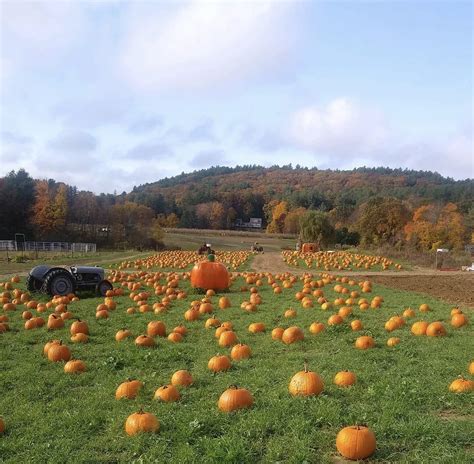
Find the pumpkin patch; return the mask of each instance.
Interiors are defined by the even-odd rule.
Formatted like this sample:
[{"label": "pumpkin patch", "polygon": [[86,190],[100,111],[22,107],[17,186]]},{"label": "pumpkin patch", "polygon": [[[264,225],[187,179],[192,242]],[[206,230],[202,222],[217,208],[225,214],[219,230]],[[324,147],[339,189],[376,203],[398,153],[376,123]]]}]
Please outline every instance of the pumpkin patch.
[{"label": "pumpkin patch", "polygon": [[[379,257],[368,258],[340,254],[331,259],[320,252],[305,252],[304,260],[313,260],[307,271],[323,268],[323,272],[277,273],[240,270],[248,258],[245,252],[217,253],[216,258],[198,257],[191,252],[169,251],[117,264],[107,274],[114,287],[104,298],[39,298],[25,293],[22,279],[2,294],[0,338],[7,368],[4,379],[12,373],[27,380],[34,371],[36,381],[26,381],[17,391],[27,391],[33,408],[38,408],[47,397],[68,411],[68,419],[45,410],[49,423],[41,425],[51,435],[67,421],[71,421],[85,444],[95,440],[93,433],[84,431],[81,420],[96,432],[109,456],[122,449],[126,460],[133,461],[134,446],[158,461],[170,450],[177,459],[187,460],[178,453],[186,449],[195,460],[217,455],[224,463],[229,455],[215,444],[216,435],[230,441],[236,462],[290,461],[294,453],[297,461],[326,462],[337,452],[347,459],[383,459],[395,452],[394,460],[403,458],[393,448],[390,432],[398,427],[405,443],[404,453],[419,454],[425,445],[411,435],[410,423],[422,428],[423,420],[433,420],[447,403],[461,413],[473,395],[472,358],[458,348],[470,339],[469,309],[408,293],[404,295],[373,283],[370,278],[332,274],[328,269],[396,269],[396,264]],[[2,444],[17,439],[16,413],[8,389],[0,401],[0,412],[8,425],[2,436]],[[394,412],[381,417],[379,412],[390,402]],[[26,434],[36,433],[35,426],[26,424]],[[296,451],[289,445],[297,436],[299,441]],[[451,440],[445,439],[445,446],[455,448]]]}]

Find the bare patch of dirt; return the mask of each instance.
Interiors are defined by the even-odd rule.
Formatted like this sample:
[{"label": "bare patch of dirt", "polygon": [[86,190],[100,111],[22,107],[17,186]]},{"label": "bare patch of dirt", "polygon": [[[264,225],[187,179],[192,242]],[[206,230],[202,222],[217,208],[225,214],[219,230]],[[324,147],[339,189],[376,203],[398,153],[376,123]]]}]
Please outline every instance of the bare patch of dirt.
[{"label": "bare patch of dirt", "polygon": [[268,253],[258,254],[254,256],[251,267],[253,271],[260,272],[283,273],[285,272],[298,273],[298,269],[290,267],[283,261],[281,253],[277,252],[266,252]]},{"label": "bare patch of dirt", "polygon": [[452,275],[448,274],[436,274],[422,275],[418,274],[406,275],[389,275],[385,276],[381,275],[368,276],[373,282],[390,287],[399,289],[427,294],[456,305],[464,305],[474,307],[474,274],[470,273],[461,274],[457,273]]}]

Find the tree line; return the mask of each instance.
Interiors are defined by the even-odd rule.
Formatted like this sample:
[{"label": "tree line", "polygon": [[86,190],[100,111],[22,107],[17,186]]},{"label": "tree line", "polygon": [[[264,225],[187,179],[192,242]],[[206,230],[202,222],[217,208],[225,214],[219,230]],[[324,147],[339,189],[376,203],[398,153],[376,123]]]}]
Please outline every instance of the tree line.
[{"label": "tree line", "polygon": [[[455,181],[435,173],[384,168],[360,168],[349,171],[319,170],[288,166],[265,168],[258,166],[214,167],[136,187],[129,193],[96,195],[53,180],[33,180],[25,170],[13,171],[0,180],[0,239],[11,239],[16,232],[25,233],[30,239],[43,240],[92,241],[102,246],[155,248],[161,245],[164,226],[206,229],[233,229],[236,219],[262,218],[267,233],[287,233],[319,239],[323,245],[335,244],[372,246],[386,243],[398,247],[406,246],[426,250],[441,247],[460,249],[473,240],[474,220],[474,192],[472,180]],[[308,235],[310,229],[317,235]]]}]

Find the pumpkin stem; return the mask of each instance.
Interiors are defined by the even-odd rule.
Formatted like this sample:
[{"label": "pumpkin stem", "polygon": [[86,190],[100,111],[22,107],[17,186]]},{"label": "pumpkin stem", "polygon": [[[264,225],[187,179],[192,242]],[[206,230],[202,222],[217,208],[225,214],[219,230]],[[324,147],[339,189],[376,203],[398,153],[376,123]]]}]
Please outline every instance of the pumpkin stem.
[{"label": "pumpkin stem", "polygon": [[308,371],[308,364],[307,360],[304,360],[304,372],[307,373]]},{"label": "pumpkin stem", "polygon": [[234,384],[233,384],[229,386],[229,389],[238,389],[238,386]]}]

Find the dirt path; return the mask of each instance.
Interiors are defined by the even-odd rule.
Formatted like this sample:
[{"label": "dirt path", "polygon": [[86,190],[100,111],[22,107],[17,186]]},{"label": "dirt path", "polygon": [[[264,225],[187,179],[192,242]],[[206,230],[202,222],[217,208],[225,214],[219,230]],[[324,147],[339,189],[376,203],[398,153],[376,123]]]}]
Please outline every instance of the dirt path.
[{"label": "dirt path", "polygon": [[279,273],[290,272],[295,273],[300,273],[303,271],[289,266],[283,261],[281,252],[266,252],[262,254],[257,254],[254,258],[251,265],[251,269],[256,272],[263,272]]}]

